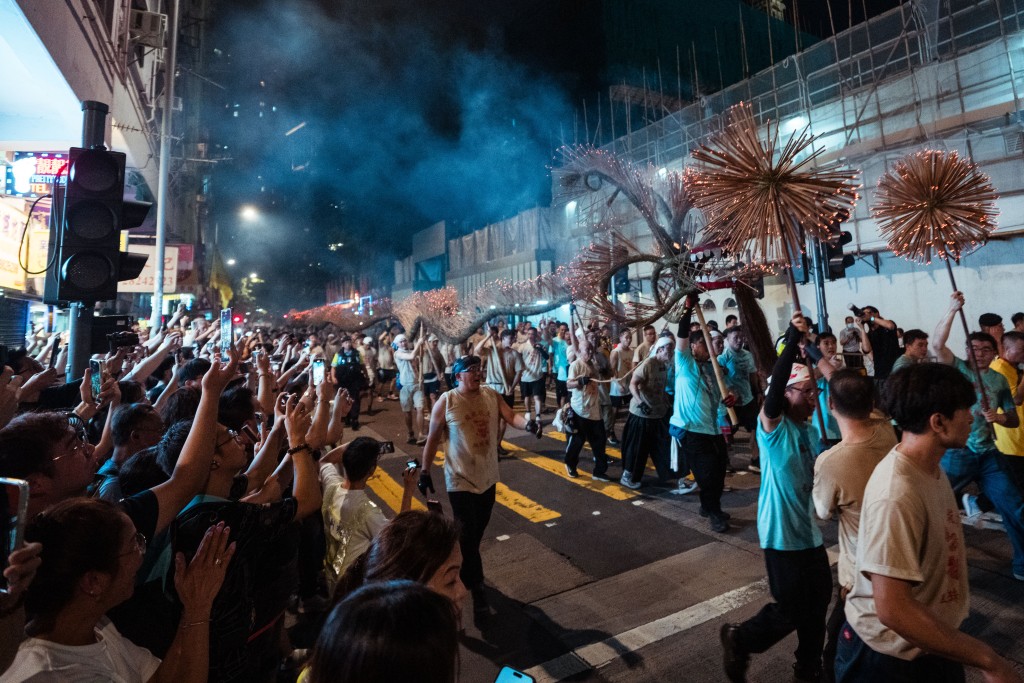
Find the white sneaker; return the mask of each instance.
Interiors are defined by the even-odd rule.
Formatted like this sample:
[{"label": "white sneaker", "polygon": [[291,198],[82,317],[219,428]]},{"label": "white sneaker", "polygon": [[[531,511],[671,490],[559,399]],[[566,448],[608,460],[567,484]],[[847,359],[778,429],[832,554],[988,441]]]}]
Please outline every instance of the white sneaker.
[{"label": "white sneaker", "polygon": [[641,488],[641,483],[633,481],[630,474],[628,472],[624,472],[621,477],[619,481],[620,485],[624,487],[632,490],[636,490]]},{"label": "white sneaker", "polygon": [[683,477],[685,478],[679,478],[676,491],[677,494],[686,495],[698,490],[698,486],[695,480]]}]

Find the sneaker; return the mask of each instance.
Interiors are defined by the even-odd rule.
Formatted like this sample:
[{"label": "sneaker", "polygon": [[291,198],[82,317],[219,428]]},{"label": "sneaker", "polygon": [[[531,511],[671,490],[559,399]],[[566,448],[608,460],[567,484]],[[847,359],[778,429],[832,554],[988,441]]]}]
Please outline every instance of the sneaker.
[{"label": "sneaker", "polygon": [[615,479],[606,472],[598,473],[595,472],[592,476],[592,480],[603,482],[611,482]]},{"label": "sneaker", "polygon": [[709,525],[712,530],[718,533],[726,533],[730,528],[728,520],[721,514],[711,514],[709,517]]},{"label": "sneaker", "polygon": [[578,472],[575,468],[571,467],[567,464],[565,466],[566,473],[568,477],[574,479],[579,477]]},{"label": "sneaker", "polygon": [[416,436],[410,435],[407,439],[406,443],[410,445],[415,445],[417,441],[415,437]]},{"label": "sneaker", "polygon": [[425,445],[427,441],[426,437],[420,437],[415,440],[415,445],[420,446],[421,446]]},{"label": "sneaker", "polygon": [[759,460],[753,461],[748,465],[747,470],[754,473],[761,473],[761,469]]},{"label": "sneaker", "polygon": [[607,439],[607,444],[613,446],[617,447],[621,445],[621,442],[613,437],[611,437]]},{"label": "sneaker", "polygon": [[623,472],[619,482],[622,486],[629,489],[634,490],[641,488],[641,481],[633,481],[630,472]]},{"label": "sneaker", "polygon": [[[702,505],[699,509],[699,515],[704,518],[710,517],[710,514]],[[726,520],[731,520],[731,514],[724,511],[721,511],[718,515]]]},{"label": "sneaker", "polygon": [[500,445],[498,445],[497,448],[497,453],[502,456],[506,456],[509,455],[509,451]]},{"label": "sneaker", "polygon": [[677,487],[677,493],[685,495],[698,490],[698,486],[694,479],[687,478],[682,478],[678,480]]},{"label": "sneaker", "polygon": [[720,639],[723,649],[723,668],[730,683],[746,683],[746,673],[749,663],[749,654],[742,649],[735,640],[739,625],[725,623],[720,630]]},{"label": "sneaker", "polygon": [[963,509],[969,519],[980,518],[982,511],[978,505],[977,501],[977,497],[969,493],[964,493],[962,497]]},{"label": "sneaker", "polygon": [[384,398],[380,396],[379,395],[376,399],[377,404],[378,403],[382,403],[384,402]]},{"label": "sneaker", "polygon": [[361,425],[357,422],[353,422],[351,425],[351,429],[354,431],[359,431],[361,427]]},{"label": "sneaker", "polygon": [[822,673],[820,664],[803,665],[797,664],[793,664],[793,683],[819,683],[822,679],[821,673]]}]

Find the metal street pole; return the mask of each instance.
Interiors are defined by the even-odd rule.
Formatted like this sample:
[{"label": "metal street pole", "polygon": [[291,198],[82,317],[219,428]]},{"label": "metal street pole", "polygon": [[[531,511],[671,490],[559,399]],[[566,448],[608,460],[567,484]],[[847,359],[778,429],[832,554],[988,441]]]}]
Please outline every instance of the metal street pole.
[{"label": "metal street pole", "polygon": [[829,330],[827,306],[824,283],[825,279],[822,253],[824,246],[819,240],[812,238],[810,239],[817,309],[818,329],[819,335]]},{"label": "metal street pole", "polygon": [[165,63],[165,79],[163,111],[161,121],[161,131],[157,204],[155,260],[155,280],[150,325],[155,330],[159,326],[161,317],[164,291],[164,271],[166,239],[166,223],[168,198],[169,170],[171,151],[172,118],[173,110],[179,11],[179,0],[168,0],[169,14],[168,53]]},{"label": "metal street pole", "polygon": [[[94,316],[94,303],[71,302],[69,314],[69,323],[68,360],[66,366],[66,380],[70,382],[83,376],[91,354],[90,347]],[[109,112],[109,105],[96,101],[82,101],[83,119],[82,147],[86,149],[105,149],[106,118]],[[63,193],[55,187],[52,211],[63,221]],[[52,224],[51,229],[62,229],[60,225]]]}]

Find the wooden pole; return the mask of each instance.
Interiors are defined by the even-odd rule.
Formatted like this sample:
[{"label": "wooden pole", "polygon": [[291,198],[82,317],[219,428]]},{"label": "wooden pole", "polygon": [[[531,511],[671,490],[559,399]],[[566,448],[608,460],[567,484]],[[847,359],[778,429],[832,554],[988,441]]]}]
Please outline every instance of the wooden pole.
[{"label": "wooden pole", "polygon": [[[982,382],[982,378],[977,363],[973,348],[969,338],[970,333],[969,328],[962,306],[958,312],[963,327],[970,363],[974,373],[978,392],[983,410],[989,410],[990,406]],[[952,268],[949,259],[943,259],[954,291],[959,291],[957,286]]]},{"label": "wooden pole", "polygon": [[[802,316],[802,309],[800,305],[799,297],[792,269],[792,266],[786,269],[790,286],[791,296],[795,309],[794,315],[799,312]],[[819,440],[822,444],[826,444],[828,438],[826,426],[821,407],[820,401],[817,397],[815,400],[815,414],[817,418],[820,430],[820,436]],[[810,367],[812,380],[814,377],[814,367]]]},{"label": "wooden pole", "polygon": [[[699,301],[694,305],[694,310],[698,319],[705,342],[718,386],[723,399],[729,393],[724,381],[722,370],[713,348],[711,336],[704,317]],[[739,424],[738,417],[733,407],[727,407],[727,412],[731,423],[734,426]]]}]

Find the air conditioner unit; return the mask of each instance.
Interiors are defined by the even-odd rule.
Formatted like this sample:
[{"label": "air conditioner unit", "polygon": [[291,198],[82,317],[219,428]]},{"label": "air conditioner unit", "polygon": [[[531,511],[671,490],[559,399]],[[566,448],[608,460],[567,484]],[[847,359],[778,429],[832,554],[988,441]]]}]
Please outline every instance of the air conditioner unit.
[{"label": "air conditioner unit", "polygon": [[167,16],[163,14],[133,9],[130,14],[129,34],[133,42],[137,44],[155,48],[164,48],[167,28]]}]

